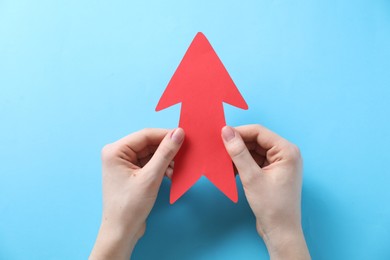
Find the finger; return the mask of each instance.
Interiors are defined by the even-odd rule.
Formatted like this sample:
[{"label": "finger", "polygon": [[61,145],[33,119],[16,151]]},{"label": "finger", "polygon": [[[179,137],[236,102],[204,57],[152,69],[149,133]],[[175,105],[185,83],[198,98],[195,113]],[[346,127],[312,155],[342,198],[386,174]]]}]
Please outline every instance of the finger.
[{"label": "finger", "polygon": [[257,143],[260,147],[258,152],[263,153],[262,149],[268,150],[275,146],[279,143],[283,142],[287,142],[288,141],[268,129],[263,126],[259,125],[246,125],[244,126],[240,126],[235,128],[245,142],[257,142]]},{"label": "finger", "polygon": [[158,175],[163,175],[179,150],[183,142],[184,138],[184,129],[178,128],[166,134],[166,135],[162,141],[154,154],[147,164],[146,164],[144,168],[147,172],[151,172]]},{"label": "finger", "polygon": [[[265,156],[260,154],[254,149],[251,150],[248,146],[248,144],[246,144],[247,147],[251,155],[257,164],[262,168],[267,165],[264,164],[267,162],[267,161]],[[238,171],[235,165],[233,164],[235,175],[239,174],[238,173]]]},{"label": "finger", "polygon": [[222,127],[222,133],[221,133],[223,141],[227,151],[236,167],[238,171],[243,182],[244,182],[256,175],[258,175],[261,169],[254,160],[246,146],[239,133],[229,126]]},{"label": "finger", "polygon": [[170,179],[172,178],[174,166],[174,161],[171,161],[169,164],[169,165],[165,173],[165,177],[166,176]]},{"label": "finger", "polygon": [[169,165],[165,173],[165,177],[166,176],[170,179],[172,178],[174,166],[174,161],[171,161],[169,164]]},{"label": "finger", "polygon": [[295,161],[299,161],[300,157],[300,153],[298,148],[287,140],[274,133],[268,129],[260,125],[248,125],[237,127],[237,130],[246,142],[255,141],[260,146],[256,148],[256,153],[262,154],[265,150],[265,155],[266,159],[262,166],[263,168],[275,162],[286,159],[292,159]]},{"label": "finger", "polygon": [[147,128],[140,131],[131,134],[115,142],[114,144],[119,146],[120,147],[125,147],[129,148],[136,153],[137,153],[149,146],[158,146],[168,132],[169,130],[165,129],[153,128]]},{"label": "finger", "polygon": [[245,142],[246,145],[248,149],[251,153],[251,154],[256,153],[262,156],[265,156],[267,151],[258,144],[257,141],[248,141],[250,142]]},{"label": "finger", "polygon": [[172,168],[169,166],[166,171],[165,174],[169,179],[172,179],[173,172],[173,168]]},{"label": "finger", "polygon": [[158,146],[159,145],[151,145],[144,148],[144,149],[138,152],[137,151],[137,156],[140,161],[141,159],[149,157],[150,160],[150,158],[154,153],[157,150]]}]

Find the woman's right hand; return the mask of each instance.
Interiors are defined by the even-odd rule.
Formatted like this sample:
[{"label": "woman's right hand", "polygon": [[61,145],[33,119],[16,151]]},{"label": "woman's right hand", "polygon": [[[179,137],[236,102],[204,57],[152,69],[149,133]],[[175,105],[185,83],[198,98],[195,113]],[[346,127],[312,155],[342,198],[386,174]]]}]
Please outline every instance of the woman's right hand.
[{"label": "woman's right hand", "polygon": [[263,239],[268,249],[271,259],[311,259],[307,248],[301,225],[301,199],[302,177],[302,161],[299,149],[293,144],[262,126],[258,125],[246,125],[235,128],[225,126],[222,130],[222,138],[229,154],[238,171],[249,204],[256,218],[256,225],[258,233]]}]

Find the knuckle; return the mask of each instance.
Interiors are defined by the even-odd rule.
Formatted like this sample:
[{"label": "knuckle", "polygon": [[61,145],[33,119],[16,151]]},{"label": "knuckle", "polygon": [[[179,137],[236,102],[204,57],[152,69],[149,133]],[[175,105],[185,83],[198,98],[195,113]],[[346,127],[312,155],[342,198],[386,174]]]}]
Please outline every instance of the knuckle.
[{"label": "knuckle", "polygon": [[141,131],[141,132],[148,133],[152,131],[152,128],[143,128]]},{"label": "knuckle", "polygon": [[152,128],[144,128],[140,130],[136,133],[140,134],[145,135],[147,136],[152,130]]},{"label": "knuckle", "polygon": [[105,144],[101,150],[101,157],[103,161],[107,158],[110,152],[111,147],[110,149],[111,144],[106,144],[106,146]]},{"label": "knuckle", "polygon": [[245,183],[245,186],[249,187],[255,183],[257,182],[255,181],[259,178],[260,174],[259,174],[253,170],[251,171],[246,174],[241,179],[243,183],[244,185]]},{"label": "knuckle", "polygon": [[107,144],[102,148],[101,153],[101,158],[103,162],[107,162],[112,160],[112,159],[116,157],[116,152],[113,144]]},{"label": "knuckle", "polygon": [[230,153],[232,157],[233,158],[237,158],[241,157],[244,152],[245,152],[246,148],[246,147],[243,142],[233,142],[231,145],[230,149]]},{"label": "knuckle", "polygon": [[261,172],[257,171],[254,169],[250,169],[249,171],[244,174],[242,173],[240,173],[240,178],[244,187],[245,188],[250,190],[254,188],[258,185],[258,181],[261,176]]},{"label": "knuckle", "polygon": [[292,160],[294,161],[298,161],[301,160],[301,152],[298,146],[294,144],[290,143],[288,143],[288,145],[286,147],[286,156]]},{"label": "knuckle", "polygon": [[258,133],[262,131],[262,126],[259,124],[254,124],[253,126],[256,131],[257,133],[258,131]]}]

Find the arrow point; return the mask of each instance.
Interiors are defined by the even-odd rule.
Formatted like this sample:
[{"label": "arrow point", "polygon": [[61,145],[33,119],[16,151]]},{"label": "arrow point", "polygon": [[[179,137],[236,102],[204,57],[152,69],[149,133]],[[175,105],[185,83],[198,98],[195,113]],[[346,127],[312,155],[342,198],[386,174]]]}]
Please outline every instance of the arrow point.
[{"label": "arrow point", "polygon": [[186,149],[186,145],[185,141],[183,145],[175,158],[175,163],[171,186],[170,197],[170,203],[173,204],[196,183],[201,176],[201,172],[200,169],[194,167],[192,162],[187,160],[188,159],[192,160],[194,157],[191,150],[187,151],[187,155],[186,159],[182,160],[183,153]]},{"label": "arrow point", "polygon": [[229,197],[234,203],[237,203],[238,201],[238,197],[237,190],[236,192],[233,196]]},{"label": "arrow point", "polygon": [[195,37],[202,37],[206,38],[204,34],[202,32],[198,32]]},{"label": "arrow point", "polygon": [[[218,186],[216,185],[217,188],[221,190],[224,195],[229,198],[232,202],[237,203],[238,201],[238,194],[236,186],[232,189],[228,190],[224,190],[221,186]],[[234,181],[234,183],[235,186],[235,182]],[[215,186],[215,183],[214,184]]]},{"label": "arrow point", "polygon": [[172,183],[170,195],[170,204],[174,204],[183,194],[187,192],[190,188],[197,180],[196,178],[195,180],[193,180],[189,183],[181,182],[182,186],[175,185],[176,182],[172,181]]},{"label": "arrow point", "polygon": [[170,203],[171,205],[175,203],[179,197],[175,196],[171,193],[170,198]]},{"label": "arrow point", "polygon": [[237,190],[236,181],[231,160],[229,156],[226,152],[226,150],[223,150],[224,153],[221,155],[216,157],[219,161],[211,161],[208,168],[205,172],[204,176],[211,182],[227,197],[235,203],[237,203],[238,199],[238,194]]}]

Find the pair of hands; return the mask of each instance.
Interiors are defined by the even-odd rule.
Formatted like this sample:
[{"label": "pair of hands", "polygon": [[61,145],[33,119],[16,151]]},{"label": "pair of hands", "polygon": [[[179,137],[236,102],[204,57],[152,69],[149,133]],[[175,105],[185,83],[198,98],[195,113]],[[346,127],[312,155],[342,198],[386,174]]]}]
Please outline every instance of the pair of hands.
[{"label": "pair of hands", "polygon": [[[267,129],[259,125],[248,125],[235,128],[225,126],[221,131],[221,135],[226,148],[239,174],[247,200],[256,218],[256,227],[259,234],[263,239],[269,252],[271,259],[310,259],[309,254],[301,227],[301,209],[302,161],[299,150],[296,146]],[[146,129],[132,134],[104,147],[102,151],[103,173],[103,211],[102,222],[96,242],[89,259],[129,259],[132,251],[139,238],[144,234],[146,226],[146,220],[156,200],[159,188],[164,176],[171,177],[173,172],[173,159],[180,148],[185,136],[183,129],[179,128],[170,131],[165,129]]]}]

